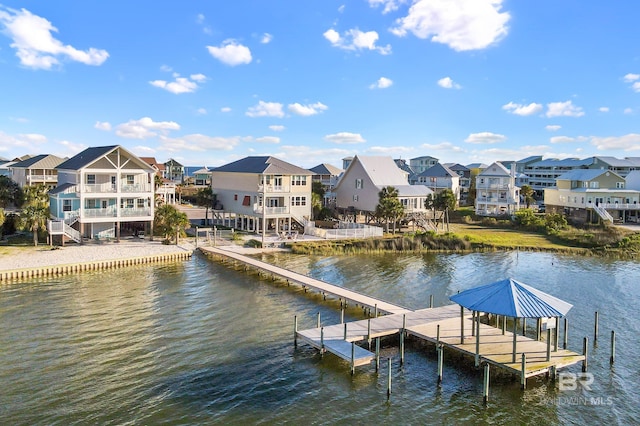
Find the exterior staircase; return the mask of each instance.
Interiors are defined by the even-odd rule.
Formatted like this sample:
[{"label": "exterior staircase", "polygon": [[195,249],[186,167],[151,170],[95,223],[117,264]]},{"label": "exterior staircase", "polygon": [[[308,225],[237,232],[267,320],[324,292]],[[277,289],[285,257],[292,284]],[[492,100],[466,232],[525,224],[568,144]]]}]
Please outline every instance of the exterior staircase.
[{"label": "exterior staircase", "polygon": [[[63,235],[78,243],[82,241],[80,232],[76,230],[66,223],[66,221],[53,220],[49,220],[47,226],[48,231],[50,235]],[[74,222],[77,221],[77,216]]]},{"label": "exterior staircase", "polygon": [[593,208],[596,213],[604,220],[613,223],[613,218],[606,209],[598,205],[594,205]]}]

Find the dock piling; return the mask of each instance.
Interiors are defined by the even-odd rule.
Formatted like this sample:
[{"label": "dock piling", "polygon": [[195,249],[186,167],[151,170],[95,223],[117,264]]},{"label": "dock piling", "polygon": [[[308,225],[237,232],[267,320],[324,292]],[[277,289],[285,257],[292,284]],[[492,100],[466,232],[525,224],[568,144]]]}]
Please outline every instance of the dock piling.
[{"label": "dock piling", "polygon": [[522,390],[526,389],[526,355],[523,351],[521,358],[521,388]]},{"label": "dock piling", "polygon": [[340,322],[341,324],[344,323],[344,308],[341,302],[341,311]]},{"label": "dock piling", "polygon": [[297,348],[297,336],[298,326],[297,319],[297,315],[295,315],[294,318],[294,348]]},{"label": "dock piling", "polygon": [[380,371],[379,370],[380,362],[380,337],[377,337],[376,340],[375,365],[376,372]]},{"label": "dock piling", "polygon": [[317,312],[317,328],[320,328],[321,326],[321,313],[319,312]]},{"label": "dock piling", "polygon": [[506,315],[502,317],[502,328],[501,326],[502,335],[505,335],[506,328],[507,322],[507,317]]},{"label": "dock piling", "polygon": [[582,372],[586,372],[588,368],[588,337],[584,337],[583,344],[583,351],[584,359],[582,365]]},{"label": "dock piling", "polygon": [[351,351],[351,375],[353,376],[355,373],[355,342],[352,342]]},{"label": "dock piling", "polygon": [[444,348],[443,344],[439,343],[438,343],[436,347],[438,354],[438,378],[437,383],[440,384],[442,383],[443,375],[443,364],[444,352]]},{"label": "dock piling", "polygon": [[514,318],[513,330],[513,334],[512,363],[515,363],[516,361],[517,340],[517,318]]},{"label": "dock piling", "polygon": [[563,349],[567,349],[568,343],[568,320],[565,316],[564,320],[563,339]]},{"label": "dock piling", "polygon": [[464,344],[464,306],[463,308],[461,305],[460,310],[461,329],[460,344]]},{"label": "dock piling", "polygon": [[391,379],[392,370],[391,365],[392,367],[392,360],[389,356],[388,361],[388,373],[387,392],[387,399],[389,399],[391,395],[391,383],[392,377]]},{"label": "dock piling", "polygon": [[347,323],[344,323],[344,340],[348,339],[347,338]]},{"label": "dock piling", "polygon": [[370,351],[371,347],[371,319],[368,319],[367,322],[367,341],[369,349]]},{"label": "dock piling", "polygon": [[546,361],[549,362],[550,361],[551,343],[551,329],[549,328],[547,328],[547,342],[546,357]]},{"label": "dock piling", "polygon": [[471,336],[475,336],[476,324],[476,317],[477,313],[476,311],[472,311],[472,323],[471,332]]},{"label": "dock piling", "polygon": [[440,345],[440,324],[437,324],[436,330],[436,348],[437,350],[439,343]]},{"label": "dock piling", "polygon": [[613,329],[611,332],[611,348],[610,365],[613,365],[615,361],[615,332]]},{"label": "dock piling", "polygon": [[377,318],[378,316],[378,306],[376,302],[374,309],[374,317]]},{"label": "dock piling", "polygon": [[321,343],[320,354],[322,358],[323,356],[325,351],[324,342],[324,327],[321,327],[320,332],[320,337]]},{"label": "dock piling", "polygon": [[536,322],[536,341],[540,341],[542,336],[541,337],[542,322],[542,318],[538,318]]},{"label": "dock piling", "polygon": [[484,370],[483,391],[483,402],[485,405],[488,403],[489,395],[489,382],[490,366],[488,362],[485,362],[484,366]]},{"label": "dock piling", "polygon": [[434,302],[434,297],[435,296],[431,295],[430,296],[429,308],[433,308]]},{"label": "dock piling", "polygon": [[555,318],[556,326],[553,331],[554,339],[554,352],[558,352],[559,342],[559,317],[557,317]]},{"label": "dock piling", "polygon": [[594,345],[598,344],[597,343],[598,336],[599,320],[599,316],[598,311],[595,312],[594,327]]},{"label": "dock piling", "polygon": [[477,312],[476,315],[475,331],[476,341],[475,363],[475,367],[478,368],[480,365],[480,329],[479,312]]}]

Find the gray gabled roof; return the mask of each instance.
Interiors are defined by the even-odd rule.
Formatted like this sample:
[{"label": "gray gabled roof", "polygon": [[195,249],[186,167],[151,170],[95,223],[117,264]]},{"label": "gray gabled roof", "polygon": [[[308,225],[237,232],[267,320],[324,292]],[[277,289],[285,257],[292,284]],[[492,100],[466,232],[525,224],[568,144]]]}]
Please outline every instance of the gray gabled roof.
[{"label": "gray gabled roof", "polygon": [[448,167],[450,170],[455,171],[468,171],[470,170],[468,167],[458,163],[444,163],[444,165]]},{"label": "gray gabled roof", "polygon": [[213,170],[215,172],[228,172],[243,173],[296,175],[312,175],[312,172],[271,156],[250,156],[219,167]]},{"label": "gray gabled roof", "polygon": [[472,163],[465,166],[469,169],[485,169],[489,166],[483,163]]},{"label": "gray gabled roof", "polygon": [[575,169],[562,174],[555,179],[558,180],[583,181],[589,181],[595,179],[600,176],[606,173],[611,173],[618,177],[622,179],[618,174],[610,170],[594,169]]},{"label": "gray gabled roof", "polygon": [[53,195],[64,192],[67,189],[76,186],[76,184],[74,183],[66,183],[58,185],[54,188],[50,189],[47,194]]},{"label": "gray gabled roof", "polygon": [[510,176],[510,171],[506,167],[499,162],[494,162],[479,174],[481,176]]},{"label": "gray gabled roof", "polygon": [[[392,186],[398,191],[398,197],[425,197],[434,193],[431,189],[424,185],[396,185]],[[380,190],[385,186],[377,186]]]},{"label": "gray gabled roof", "polygon": [[375,186],[392,186],[397,187],[401,185],[407,185],[408,181],[404,171],[399,168],[391,157],[385,156],[361,156],[357,155],[352,163],[352,167],[357,160],[362,166]]},{"label": "gray gabled roof", "polygon": [[10,166],[12,168],[20,168],[29,169],[33,168],[42,169],[53,169],[65,160],[54,155],[46,154],[41,154],[22,161],[17,162]]},{"label": "gray gabled roof", "polygon": [[308,170],[317,175],[328,175],[337,176],[341,174],[344,170],[327,163],[322,163]]},{"label": "gray gabled roof", "polygon": [[590,158],[584,159],[573,158],[557,159],[554,158],[541,160],[541,161],[529,164],[528,168],[529,167],[533,168],[544,167],[544,168],[551,167],[576,167],[587,166],[593,164],[593,157]]},{"label": "gray gabled roof", "polygon": [[113,146],[93,147],[88,148],[71,158],[55,167],[61,170],[78,170],[87,166],[108,153],[118,148],[118,144]]},{"label": "gray gabled roof", "polygon": [[442,164],[438,163],[422,172],[417,176],[424,177],[459,177],[457,173],[456,173],[446,166]]}]

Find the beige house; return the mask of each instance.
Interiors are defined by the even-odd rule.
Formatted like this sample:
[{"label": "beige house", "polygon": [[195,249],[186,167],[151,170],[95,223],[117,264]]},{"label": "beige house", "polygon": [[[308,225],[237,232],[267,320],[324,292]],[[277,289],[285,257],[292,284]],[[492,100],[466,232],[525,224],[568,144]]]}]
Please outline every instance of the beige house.
[{"label": "beige house", "polygon": [[312,217],[312,190],[311,180],[312,172],[276,158],[267,156],[250,156],[211,170],[212,187],[216,198],[216,216],[231,217],[236,228],[262,234],[263,235],[271,231],[279,234],[283,231],[291,229],[295,222],[302,226]]},{"label": "beige house", "polygon": [[154,177],[156,170],[136,156],[120,146],[110,146],[89,148],[57,166],[58,186],[49,191],[51,219],[48,226],[51,235],[63,235],[79,242],[81,238],[112,238],[119,239],[122,231],[134,233],[150,231],[154,216]]},{"label": "beige house", "polygon": [[509,215],[520,209],[519,197],[519,187],[516,186],[515,169],[507,170],[500,162],[494,162],[476,176],[476,190],[475,211],[477,215],[486,216],[490,216]]},{"label": "beige house", "polygon": [[599,220],[620,221],[625,222],[629,221],[638,222],[640,207],[640,191],[633,189],[628,189],[625,178],[610,170],[587,169],[577,169],[568,172],[556,178],[556,187],[545,189],[544,194],[544,200],[547,212],[556,212],[563,213],[574,220],[582,222],[595,222]]},{"label": "beige house", "polygon": [[426,212],[425,203],[427,196],[434,192],[424,185],[409,185],[406,173],[399,168],[391,157],[379,156],[355,156],[335,188],[337,207],[341,209],[353,210],[370,214],[374,213],[379,202],[379,193],[384,187],[393,186],[398,192],[398,198],[405,208],[406,213]]},{"label": "beige house", "polygon": [[21,187],[43,184],[51,188],[55,187],[58,183],[58,179],[56,167],[66,159],[52,155],[42,154],[20,161],[14,163],[8,166],[11,171],[11,178]]},{"label": "beige house", "polygon": [[418,175],[418,184],[428,186],[434,193],[438,193],[448,189],[452,191],[456,198],[456,203],[458,203],[460,199],[460,194],[461,190],[460,185],[460,176],[445,165],[438,163]]}]

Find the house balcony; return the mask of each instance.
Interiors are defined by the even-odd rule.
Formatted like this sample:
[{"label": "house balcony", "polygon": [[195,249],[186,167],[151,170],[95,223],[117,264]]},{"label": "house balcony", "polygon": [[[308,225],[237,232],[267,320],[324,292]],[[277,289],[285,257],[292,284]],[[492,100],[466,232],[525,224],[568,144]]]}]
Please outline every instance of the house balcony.
[{"label": "house balcony", "polygon": [[84,218],[98,218],[117,217],[117,209],[114,207],[109,207],[107,208],[86,208],[82,210],[81,217]]},{"label": "house balcony", "polygon": [[84,193],[94,193],[98,194],[105,193],[116,193],[116,186],[110,183],[105,183],[103,184],[90,184],[76,185],[76,191]]},{"label": "house balcony", "polygon": [[[607,210],[640,210],[640,204],[636,203],[600,203],[599,206]],[[593,208],[592,206],[589,207]]]},{"label": "house balcony", "polygon": [[122,208],[118,211],[120,211],[120,216],[123,217],[150,217],[151,215],[151,208],[147,207],[145,208]]},{"label": "house balcony", "polygon": [[58,176],[56,175],[28,175],[26,176],[26,180],[29,184],[40,183],[53,183],[57,182]]},{"label": "house balcony", "polygon": [[268,207],[264,208],[263,206],[258,206],[254,205],[254,212],[259,214],[263,214],[263,208],[264,210],[264,214],[267,215],[272,215],[289,214],[290,210],[289,206],[275,207]]},{"label": "house balcony", "polygon": [[290,192],[290,190],[289,186],[283,185],[277,186],[279,185],[258,185],[258,190],[259,192],[270,193],[277,193]]},{"label": "house balcony", "polygon": [[79,217],[81,222],[85,219],[97,219],[116,218],[147,217],[151,217],[151,208],[117,208],[113,206],[112,207],[102,208],[85,208],[81,210],[69,211],[65,211],[63,214],[64,221],[68,223],[73,221],[75,218]]},{"label": "house balcony", "polygon": [[151,192],[151,185],[149,184],[126,184],[121,186],[120,190],[124,193],[134,193]]},{"label": "house balcony", "polygon": [[487,190],[491,189],[492,190],[507,190],[511,188],[511,184],[479,184],[476,189],[480,190],[482,189]]}]

